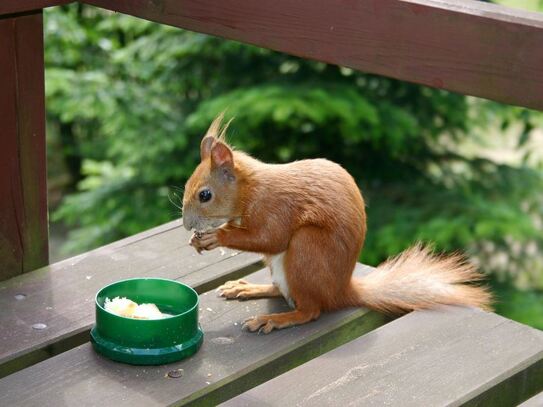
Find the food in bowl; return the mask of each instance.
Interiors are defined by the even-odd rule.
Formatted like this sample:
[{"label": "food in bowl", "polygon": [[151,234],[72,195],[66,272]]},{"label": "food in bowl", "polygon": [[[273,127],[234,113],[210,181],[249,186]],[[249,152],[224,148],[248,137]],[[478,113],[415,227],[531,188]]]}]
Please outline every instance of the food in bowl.
[{"label": "food in bowl", "polygon": [[125,297],[116,297],[112,299],[107,298],[105,299],[104,306],[105,310],[114,314],[128,318],[141,319],[147,319],[152,320],[165,318],[171,316],[170,314],[162,313],[156,305],[151,303],[139,304]]}]

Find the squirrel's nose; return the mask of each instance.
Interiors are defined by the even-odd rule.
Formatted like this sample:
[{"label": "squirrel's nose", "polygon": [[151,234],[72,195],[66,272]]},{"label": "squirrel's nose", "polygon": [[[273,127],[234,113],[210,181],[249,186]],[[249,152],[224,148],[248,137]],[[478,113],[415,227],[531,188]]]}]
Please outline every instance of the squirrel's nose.
[{"label": "squirrel's nose", "polygon": [[183,225],[187,231],[188,231],[192,230],[195,224],[195,219],[191,216],[187,214],[184,214],[183,221]]}]

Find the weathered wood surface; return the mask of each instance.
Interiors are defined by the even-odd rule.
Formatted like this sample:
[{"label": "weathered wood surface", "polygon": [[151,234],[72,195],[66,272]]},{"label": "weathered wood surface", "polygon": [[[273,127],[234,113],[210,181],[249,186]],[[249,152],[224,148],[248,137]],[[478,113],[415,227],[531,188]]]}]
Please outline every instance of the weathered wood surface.
[{"label": "weathered wood surface", "polygon": [[520,403],[519,407],[539,407],[543,406],[543,392],[540,393],[521,404]]},{"label": "weathered wood surface", "polygon": [[10,14],[25,12],[42,9],[48,7],[59,5],[66,4],[73,2],[75,0],[0,0],[0,16]]},{"label": "weathered wood surface", "polygon": [[[262,266],[259,255],[217,250],[199,255],[188,245],[189,235],[182,226],[181,221],[174,221],[142,233],[89,252],[0,283],[0,369],[0,377],[88,341],[88,332],[94,321],[94,296],[99,289],[112,282],[127,278],[146,276],[176,279],[192,286],[200,292],[210,289],[229,279],[252,272]],[[48,327],[39,331],[31,327],[38,322]]]},{"label": "weathered wood surface", "polygon": [[152,1],[130,0],[85,0],[85,2],[112,10],[179,27],[241,41],[303,57],[340,65],[363,71],[512,104],[543,110],[543,14],[515,10],[492,4],[468,0],[320,0],[309,1],[265,0],[250,2],[243,0],[174,0]]},{"label": "weathered wood surface", "polygon": [[226,402],[224,406],[347,406],[455,406],[464,404],[482,406],[514,406],[543,388],[543,332],[525,326],[493,314],[471,309],[450,307],[443,310],[412,313],[332,351]]},{"label": "weathered wood surface", "polygon": [[45,131],[43,39],[42,12],[33,13],[9,18],[0,18],[0,122],[2,126],[0,133],[0,221],[0,280],[8,278],[45,265],[48,261],[48,242]]},{"label": "weathered wood surface", "polygon": [[[214,405],[261,383],[289,369],[383,324],[386,319],[381,315],[361,309],[352,309],[323,315],[318,321],[298,327],[273,332],[267,336],[241,331],[241,322],[248,317],[260,313],[275,312],[288,309],[283,299],[265,299],[242,302],[225,300],[216,296],[215,291],[200,296],[200,309],[201,323],[205,334],[204,343],[200,351],[190,359],[165,366],[153,367],[137,367],[112,362],[96,354],[88,343],[6,377],[0,380],[0,405],[37,406],[51,405],[58,406],[68,405],[87,406],[105,405],[126,406],[147,406],[192,404],[199,405]],[[269,271],[263,270],[249,277],[251,281],[269,281]],[[168,372],[178,368],[184,369],[184,376],[176,380],[164,377]],[[366,273],[369,268],[359,265],[357,273]]]}]

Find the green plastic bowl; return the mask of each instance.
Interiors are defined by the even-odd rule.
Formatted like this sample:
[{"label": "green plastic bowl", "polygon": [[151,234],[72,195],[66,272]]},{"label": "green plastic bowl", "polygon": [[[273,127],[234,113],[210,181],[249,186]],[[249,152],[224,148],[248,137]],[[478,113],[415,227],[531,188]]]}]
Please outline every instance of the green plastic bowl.
[{"label": "green plastic bowl", "polygon": [[[180,360],[190,356],[197,352],[203,342],[203,334],[198,321],[198,309],[199,299],[197,293],[190,287],[173,280],[153,278],[136,278],[117,282],[103,288],[97,293],[95,301],[96,317],[96,323],[91,332],[91,341],[96,351],[113,360],[134,365],[156,365],[165,364]],[[145,320],[129,318],[110,313],[103,308],[106,297],[112,299],[118,296],[127,298],[139,304],[144,303],[154,303],[163,312],[173,316],[155,320]]]}]

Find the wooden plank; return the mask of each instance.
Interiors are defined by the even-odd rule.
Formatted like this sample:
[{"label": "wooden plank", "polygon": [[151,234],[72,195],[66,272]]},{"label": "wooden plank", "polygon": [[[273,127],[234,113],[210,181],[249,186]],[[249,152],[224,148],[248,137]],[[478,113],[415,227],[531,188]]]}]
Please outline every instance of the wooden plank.
[{"label": "wooden plank", "polygon": [[[192,286],[200,292],[217,286],[227,279],[236,278],[253,271],[262,266],[259,255],[217,250],[199,256],[188,244],[189,234],[182,226],[181,221],[175,221],[75,257],[0,283],[0,327],[0,378],[8,374],[88,341],[88,332],[94,321],[94,296],[101,287],[122,279],[143,276],[161,277],[180,280]],[[36,323],[46,324],[46,329],[38,330],[31,328]]]},{"label": "wooden plank", "polygon": [[2,0],[0,3],[0,16],[10,14],[25,12],[42,9],[48,7],[66,4],[73,2],[73,0]]},{"label": "wooden plank", "polygon": [[48,242],[45,131],[43,41],[42,12],[41,11],[10,18],[0,18],[0,114],[3,129],[0,133],[0,208],[0,280],[43,266],[48,263]]},{"label": "wooden plank", "polygon": [[166,24],[249,43],[299,56],[434,87],[537,109],[543,108],[543,14],[509,9],[502,6],[467,0],[316,0],[312,1],[268,0],[249,2],[242,0],[170,0],[156,1],[124,0],[84,0],[87,3]]},{"label": "wooden plank", "polygon": [[294,406],[353,405],[376,406],[389,405],[408,406],[456,406],[460,405],[495,406],[514,406],[543,388],[543,332],[527,327],[494,314],[472,309],[450,307],[443,310],[412,313],[286,373],[223,404],[225,406]]},{"label": "wooden plank", "polygon": [[543,392],[540,393],[521,404],[520,403],[519,407],[539,407],[543,406]]},{"label": "wooden plank", "polygon": [[[204,343],[200,351],[190,359],[166,366],[150,367],[129,366],[109,361],[95,353],[90,345],[86,344],[11,375],[0,380],[0,405],[70,405],[85,406],[108,405],[122,406],[195,405],[215,405],[332,348],[344,343],[384,323],[385,317],[362,309],[353,309],[323,315],[318,321],[298,327],[273,332],[268,335],[259,335],[243,331],[239,328],[245,318],[258,313],[275,312],[288,309],[282,299],[265,299],[245,302],[227,301],[213,293],[201,295],[201,323],[205,334]],[[166,372],[178,368],[184,369],[184,376],[178,379],[165,378]],[[265,270],[250,276],[251,281],[269,281],[269,272]],[[359,266],[357,273],[367,272],[367,267]]]}]

